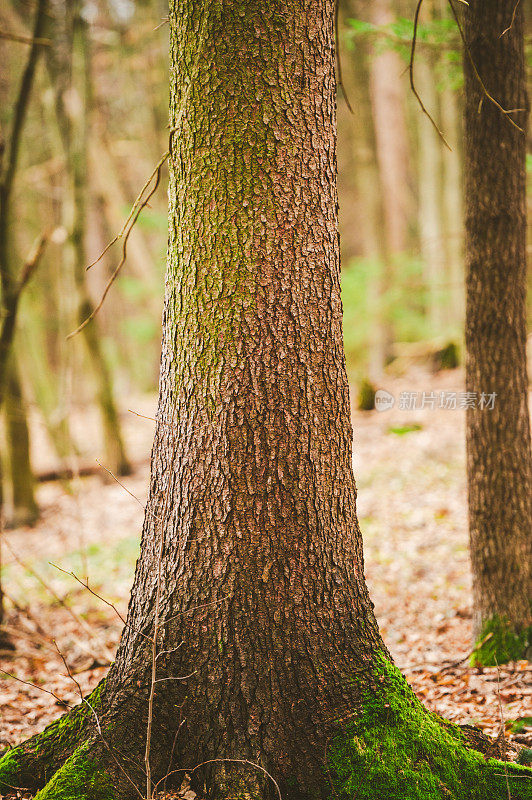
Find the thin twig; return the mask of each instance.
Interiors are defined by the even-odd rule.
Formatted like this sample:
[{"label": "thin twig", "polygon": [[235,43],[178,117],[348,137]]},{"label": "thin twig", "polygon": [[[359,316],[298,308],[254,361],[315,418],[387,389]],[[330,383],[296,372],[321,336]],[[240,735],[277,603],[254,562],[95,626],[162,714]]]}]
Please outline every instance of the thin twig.
[{"label": "thin twig", "polygon": [[340,47],[339,24],[339,12],[340,0],[336,0],[335,11],[335,40],[336,54],[337,76],[337,84],[339,88],[341,88],[344,99],[348,109],[351,114],[354,113],[352,108],[343,82],[342,71]]},{"label": "thin twig", "polygon": [[145,415],[135,411],[131,409],[128,409],[129,413],[131,413],[141,418],[156,422],[156,418]]},{"label": "thin twig", "polygon": [[[21,567],[35,578],[67,612],[82,629],[87,633],[90,638],[94,641],[93,633],[89,625],[67,605],[64,599],[60,597],[48,583],[34,570],[20,559],[16,554],[8,541],[4,541],[13,558]],[[113,654],[109,651],[107,647],[100,642],[98,642],[106,659],[112,660]],[[78,641],[79,646],[87,652],[94,658],[96,658],[94,652],[85,646],[82,641]]]},{"label": "thin twig", "polygon": [[[434,674],[440,674],[447,670],[451,669],[458,666],[468,659],[484,645],[486,641],[492,638],[494,632],[489,632],[482,640],[476,644],[474,648],[467,653],[462,657],[446,664]],[[419,669],[423,669],[427,666],[426,661],[422,663],[405,667],[405,671],[411,671]]]},{"label": "thin twig", "polygon": [[[68,340],[75,336],[91,322],[100,310],[112,285],[118,276],[127,258],[127,245],[129,237],[139,216],[143,209],[147,206],[150,199],[156,191],[160,182],[162,167],[170,154],[168,150],[160,159],[154,171],[143,188],[132,209],[121,232],[112,240],[102,252],[97,260],[88,266],[87,269],[95,265],[118,239],[123,238],[122,251],[121,259],[109,279],[105,287],[98,303],[90,314],[77,328],[66,337]],[[144,199],[140,200],[146,188],[148,187],[155,175],[155,182],[153,187]]]},{"label": "thin twig", "polygon": [[118,610],[114,604],[107,600],[90,587],[88,583],[88,580],[84,581],[77,576],[74,572],[65,570],[52,562],[48,562],[52,566],[61,572],[72,577],[95,597],[111,608],[121,620],[125,626],[130,627],[138,632],[143,637],[151,642],[151,637],[146,635],[139,629],[133,628],[122,615]]},{"label": "thin twig", "polygon": [[475,77],[481,88],[484,95],[508,120],[512,126],[522,133],[524,133],[523,129],[511,118],[510,114],[521,112],[525,110],[520,108],[508,110],[503,107],[488,91],[479,73],[466,39],[465,34],[458,15],[452,0],[448,0],[450,6],[460,34],[466,54],[472,67]]},{"label": "thin twig", "polygon": [[140,505],[142,509],[154,519],[160,521],[159,517],[156,516],[148,507],[149,506],[143,504],[141,500],[126,487],[110,469],[106,467],[96,458],[96,463],[110,475],[116,482],[120,486]]},{"label": "thin twig", "polygon": [[21,43],[31,45],[48,46],[52,45],[50,39],[45,38],[41,37],[30,37],[12,33],[6,31],[0,30],[0,39],[3,39]]},{"label": "thin twig", "polygon": [[[168,677],[160,678],[154,680],[153,683],[157,683],[167,681],[182,681],[186,680],[194,675],[198,673],[198,669],[187,675],[183,676],[172,677],[172,676]],[[157,656],[156,658],[155,660],[157,660]]]},{"label": "thin twig", "polygon": [[77,576],[73,571],[67,571],[53,562],[49,562],[52,567],[65,574],[72,577],[82,586],[98,599],[102,601],[112,609],[125,625],[126,621],[114,604],[104,598],[89,586],[88,580],[84,581]]},{"label": "thin twig", "polygon": [[506,781],[508,800],[512,800],[511,795],[506,763],[507,757],[506,752],[505,723],[500,690],[500,669],[496,658],[495,658],[497,673],[497,693],[501,725],[502,745],[502,749],[504,768],[504,772]]},{"label": "thin twig", "polygon": [[18,285],[18,293],[20,294],[27,284],[35,272],[37,267],[44,252],[50,236],[50,231],[45,231],[35,241],[31,251],[22,268]]},{"label": "thin twig", "polygon": [[78,681],[74,676],[68,664],[64,655],[61,650],[57,644],[57,640],[53,639],[53,643],[67,671],[67,676],[75,683],[79,695],[82,702],[83,700],[83,692],[80,685]]},{"label": "thin twig", "polygon": [[511,19],[510,25],[504,30],[503,31],[498,38],[500,39],[501,38],[512,29],[520,2],[520,0],[517,0],[514,7]]},{"label": "thin twig", "polygon": [[141,798],[142,798],[142,794],[132,779],[125,770],[114,755],[110,746],[103,735],[99,718],[94,708],[90,703],[87,698],[84,697],[83,692],[79,683],[72,672],[68,664],[64,655],[54,639],[54,644],[58,652],[67,671],[68,676],[76,686],[79,695],[82,703],[83,703],[88,707],[95,719],[97,730],[103,742],[112,758],[118,767],[129,781],[134,787]]},{"label": "thin twig", "polygon": [[275,787],[279,800],[282,800],[282,796],[279,785],[273,776],[263,767],[261,765],[246,759],[226,758],[215,758],[204,761],[198,764],[194,767],[181,768],[173,770],[158,781],[155,785],[155,790],[162,781],[167,779],[170,775],[182,772],[193,774],[192,773],[203,766],[214,763],[233,763],[246,764],[255,768],[261,771],[271,780]]},{"label": "thin twig", "polygon": [[0,672],[6,675],[10,678],[18,682],[23,684],[34,688],[42,692],[50,695],[54,697],[61,705],[65,706],[70,709],[72,706],[53,692],[42,687],[32,682],[24,680],[12,674],[1,668],[0,667]]},{"label": "thin twig", "polygon": [[419,17],[423,0],[418,0],[415,11],[414,18],[414,23],[409,64],[409,72],[410,86],[413,93],[416,98],[423,113],[427,116],[438,135],[441,139],[448,150],[452,152],[452,149],[448,143],[443,133],[440,129],[432,116],[426,108],[416,88],[414,78],[414,68],[415,54],[417,39],[417,34],[419,22]]},{"label": "thin twig", "polygon": [[144,193],[157,173],[158,169],[164,164],[169,155],[168,151],[163,155],[145,183],[134,202],[130,211],[120,231],[105,247],[98,257],[86,267],[87,271],[100,262],[113,245],[123,237],[127,230],[128,224],[132,219],[139,205],[141,204]]}]

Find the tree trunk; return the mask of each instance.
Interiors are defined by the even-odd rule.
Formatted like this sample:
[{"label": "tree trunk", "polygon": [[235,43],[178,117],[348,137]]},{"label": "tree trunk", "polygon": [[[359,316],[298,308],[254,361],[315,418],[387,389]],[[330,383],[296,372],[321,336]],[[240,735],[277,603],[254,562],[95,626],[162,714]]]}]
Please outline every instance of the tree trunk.
[{"label": "tree trunk", "polygon": [[[474,407],[467,411],[467,454],[471,553],[473,574],[475,633],[477,640],[493,634],[476,655],[477,661],[490,664],[524,656],[530,640],[532,581],[532,477],[530,423],[527,403],[526,324],[526,292],[525,133],[510,123],[513,119],[524,130],[527,122],[527,110],[505,115],[484,95],[468,55],[464,56],[466,105],[465,109],[466,335],[466,385],[469,392],[496,394],[493,411]],[[529,109],[525,86],[523,8],[511,0],[472,0],[464,14],[467,49],[488,91],[506,109]]]},{"label": "tree trunk", "polygon": [[[241,1],[207,4],[200,15],[195,0],[171,2],[171,129],[170,226],[159,403],[148,508],[126,627],[104,689],[39,736],[8,753],[0,763],[4,783],[42,785],[54,768],[59,768],[35,800],[151,797],[155,782],[179,786],[186,771],[195,787],[210,798],[230,800],[403,797],[507,798],[505,772],[464,747],[463,734],[425,711],[389,658],[377,629],[363,575],[362,541],[356,517],[348,391],[342,345],[336,194],[334,36],[333,0],[275,0],[267,6]],[[527,770],[507,767],[515,797],[525,798]],[[145,753],[147,730],[151,731],[149,759]]]},{"label": "tree trunk", "polygon": [[11,527],[18,527],[24,525],[32,525],[38,517],[38,510],[34,490],[35,484],[30,459],[30,441],[26,410],[15,349],[11,356],[9,370],[9,379],[5,404],[6,426],[6,437],[9,454],[9,475],[11,490],[11,513],[6,523]]},{"label": "tree trunk", "polygon": [[[409,243],[409,221],[412,215],[412,193],[409,184],[410,177],[409,168],[410,157],[405,110],[406,104],[401,77],[404,71],[404,65],[398,53],[389,48],[374,53],[371,63],[370,86],[371,90],[383,202],[385,215],[385,229],[389,251],[393,254],[405,253]],[[377,26],[389,25],[395,21],[391,0],[372,0],[370,21]]]},{"label": "tree trunk", "polygon": [[[368,289],[368,303],[373,315],[373,320],[368,357],[368,374],[371,381],[377,382],[382,379],[387,357],[390,353],[393,338],[385,296],[384,277],[392,274],[387,243],[384,209],[369,81],[370,67],[370,53],[366,43],[356,43],[352,50],[350,61],[351,69],[344,78],[348,80],[348,92],[357,111],[352,117],[354,156],[356,171],[355,179],[362,217],[358,220],[364,256],[373,262],[373,271]],[[361,4],[353,0],[345,3],[345,15],[351,18],[360,18]]]},{"label": "tree trunk", "polygon": [[[66,226],[69,231],[69,240],[65,248],[65,256],[73,272],[78,298],[77,323],[82,324],[92,312],[94,307],[88,292],[85,269],[87,264],[85,243],[88,178],[87,142],[90,107],[90,71],[86,24],[79,16],[80,9],[77,3],[70,5],[58,0],[52,0],[55,13],[55,23],[52,27],[52,37],[56,51],[48,54],[48,67],[56,89],[56,109],[58,124],[67,159],[68,185],[65,203]],[[114,473],[124,475],[131,471],[126,454],[112,384],[112,378],[101,345],[98,321],[95,319],[81,330],[96,380],[98,403],[101,415],[107,466]]]},{"label": "tree trunk", "polygon": [[[384,292],[389,291],[393,284],[397,258],[407,250],[409,242],[409,221],[412,215],[412,202],[409,167],[410,157],[405,111],[406,106],[401,76],[405,68],[397,52],[389,48],[374,51],[369,63],[370,69],[369,80],[381,194],[384,215],[383,229],[386,245],[386,255],[381,282]],[[392,24],[395,18],[391,0],[373,0],[369,6],[369,19],[375,26],[384,26]],[[384,357],[385,363],[393,359],[394,328],[389,309],[389,301],[385,301],[386,316],[383,334]]]},{"label": "tree trunk", "polygon": [[[445,280],[445,247],[443,239],[442,220],[442,142],[428,117],[419,111],[417,116],[419,151],[419,222],[420,246],[424,267],[425,282],[428,294],[427,311],[432,336],[442,335],[443,322],[446,317],[444,288]],[[435,61],[431,54],[423,53],[416,63],[416,78],[417,88],[432,116],[437,119],[439,115],[437,88],[435,84]]]}]

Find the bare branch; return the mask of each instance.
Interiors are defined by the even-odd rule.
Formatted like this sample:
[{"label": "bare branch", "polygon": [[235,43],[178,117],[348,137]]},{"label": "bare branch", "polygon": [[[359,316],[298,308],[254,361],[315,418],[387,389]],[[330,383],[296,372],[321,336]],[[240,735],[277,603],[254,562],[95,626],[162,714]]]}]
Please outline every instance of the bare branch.
[{"label": "bare branch", "polygon": [[0,667],[0,672],[6,675],[10,678],[22,684],[29,686],[49,695],[53,696],[60,704],[68,708],[72,708],[72,706],[52,691],[38,685],[32,682],[27,681],[20,678],[12,674],[1,668]]},{"label": "bare branch", "polygon": [[339,24],[339,12],[340,0],[336,0],[335,11],[335,44],[336,54],[337,76],[337,86],[342,89],[342,93],[349,112],[352,114],[354,113],[352,108],[343,82],[342,71],[340,47]]},{"label": "bare branch", "polygon": [[416,88],[414,78],[414,66],[418,27],[419,23],[419,17],[423,0],[418,0],[415,11],[414,18],[414,24],[409,65],[409,70],[410,86],[413,93],[417,100],[422,111],[428,118],[439,136],[449,151],[452,151],[452,149],[446,140],[444,135],[429,112],[426,108]]},{"label": "bare branch", "polygon": [[517,1],[514,7],[511,19],[510,25],[504,30],[502,32],[499,37],[499,39],[501,38],[512,29],[520,2],[520,0],[517,0]]},{"label": "bare branch", "polygon": [[466,54],[471,64],[475,77],[481,88],[484,95],[508,120],[512,126],[522,133],[524,133],[523,129],[508,115],[523,111],[526,109],[512,109],[508,110],[503,108],[501,104],[489,93],[479,73],[466,40],[464,31],[460,21],[459,17],[452,0],[448,0],[460,34]]},{"label": "bare branch", "polygon": [[[150,199],[158,188],[160,181],[162,167],[169,156],[168,150],[161,158],[148,180],[142,189],[133,206],[120,233],[110,242],[95,261],[88,265],[88,269],[97,264],[115,242],[123,238],[122,253],[121,259],[113,272],[106,285],[99,301],[89,316],[73,331],[65,338],[70,339],[82,331],[99,312],[112,285],[118,276],[126,260],[127,254],[127,243],[132,230],[142,210],[147,206]],[[155,176],[155,181],[154,185],[144,199],[141,198]]]},{"label": "bare branch", "polygon": [[3,39],[30,45],[49,46],[51,45],[51,41],[49,39],[41,37],[31,37],[20,35],[5,31],[0,30],[0,39]]}]

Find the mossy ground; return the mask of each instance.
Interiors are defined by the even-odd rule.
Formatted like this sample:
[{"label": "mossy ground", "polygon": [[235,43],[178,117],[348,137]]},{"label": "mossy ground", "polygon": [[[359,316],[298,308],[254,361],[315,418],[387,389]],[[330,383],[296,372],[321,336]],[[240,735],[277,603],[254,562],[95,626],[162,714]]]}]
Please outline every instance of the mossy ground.
[{"label": "mossy ground", "polygon": [[494,616],[484,622],[474,651],[471,657],[471,666],[494,666],[525,658],[528,650],[532,645],[532,625],[517,633],[508,620],[502,617]]},{"label": "mossy ground", "polygon": [[376,665],[383,690],[365,698],[363,711],[330,746],[327,758],[329,771],[334,787],[334,795],[340,800],[439,800],[509,800],[532,800],[532,770],[493,759],[486,760],[482,754],[466,747],[463,734],[458,726],[442,725],[436,716],[426,711],[396,668],[384,657],[379,657]]}]

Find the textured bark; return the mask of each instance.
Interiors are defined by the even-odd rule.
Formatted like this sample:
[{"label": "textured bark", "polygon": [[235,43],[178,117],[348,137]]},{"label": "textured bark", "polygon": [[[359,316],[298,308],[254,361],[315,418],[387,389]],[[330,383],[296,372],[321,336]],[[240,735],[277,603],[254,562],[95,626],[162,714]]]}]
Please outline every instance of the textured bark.
[{"label": "textured bark", "polygon": [[[469,58],[465,57],[465,159],[466,269],[467,304],[466,311],[467,389],[472,392],[497,393],[494,410],[469,409],[467,413],[467,457],[469,492],[469,514],[474,596],[475,633],[479,637],[506,622],[509,626],[508,637],[518,637],[511,653],[503,646],[494,654],[499,660],[524,654],[530,622],[532,551],[532,483],[530,425],[527,403],[526,332],[526,287],[525,134],[514,127],[500,110],[483,95]],[[528,109],[524,65],[523,8],[512,1],[473,0],[464,12],[466,41],[473,61],[489,92],[507,109]],[[527,123],[526,110],[511,115],[523,129]]]},{"label": "textured bark", "polygon": [[[169,684],[179,716],[157,702],[157,724],[165,761],[179,718],[188,720],[177,742],[180,763],[196,763],[217,756],[274,762],[281,771],[307,787],[323,780],[316,757],[331,734],[331,717],[339,717],[359,699],[359,688],[346,682],[347,676],[370,667],[372,650],[381,645],[362,576],[361,538],[356,520],[348,394],[342,348],[335,173],[335,122],[332,2],[312,2],[306,11],[298,1],[268,9],[243,3],[212,7],[202,18],[191,2],[174,9],[172,32],[173,81],[171,98],[172,158],[170,233],[158,423],[153,453],[151,494],[129,620],[109,683],[110,694],[124,686],[147,683],[147,645],[142,635],[153,622],[159,562],[163,597],[161,649],[184,644],[161,665],[161,677],[197,673],[185,682]],[[141,732],[145,725],[145,713],[136,720]]]},{"label": "textured bark", "polygon": [[[362,542],[356,517],[348,391],[342,347],[335,168],[334,3],[330,0],[276,0],[267,7],[244,0],[199,6],[194,0],[171,3],[172,64],[170,226],[159,403],[148,508],[126,626],[100,699],[89,703],[99,718],[98,731],[87,715],[68,714],[59,746],[60,724],[45,731],[43,760],[35,762],[39,737],[7,754],[0,762],[0,786],[28,781],[28,750],[34,782],[60,749],[59,769],[35,800],[106,800],[151,795],[142,768],[148,721],[152,730],[150,764],[153,781],[179,786],[186,771],[196,789],[216,800],[266,800],[281,795],[284,800],[452,797],[461,800],[502,800],[508,796],[503,771],[487,785],[489,767],[480,754],[466,751],[462,735],[426,712],[389,659],[377,629],[363,576]],[[513,800],[525,800],[526,780],[512,781]],[[150,685],[154,688],[153,716],[148,720]],[[81,736],[67,723],[77,715]]]}]

